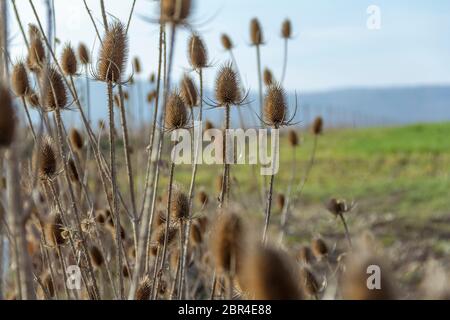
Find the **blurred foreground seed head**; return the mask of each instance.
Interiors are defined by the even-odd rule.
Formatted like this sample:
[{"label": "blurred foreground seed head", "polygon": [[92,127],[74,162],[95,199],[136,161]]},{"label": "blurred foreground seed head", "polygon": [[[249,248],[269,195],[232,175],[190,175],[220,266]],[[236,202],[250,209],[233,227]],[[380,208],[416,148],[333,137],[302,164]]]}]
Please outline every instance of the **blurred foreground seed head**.
[{"label": "blurred foreground seed head", "polygon": [[16,124],[15,114],[12,102],[11,96],[8,89],[0,85],[0,115],[1,113],[0,120],[0,147],[8,147],[13,141]]}]

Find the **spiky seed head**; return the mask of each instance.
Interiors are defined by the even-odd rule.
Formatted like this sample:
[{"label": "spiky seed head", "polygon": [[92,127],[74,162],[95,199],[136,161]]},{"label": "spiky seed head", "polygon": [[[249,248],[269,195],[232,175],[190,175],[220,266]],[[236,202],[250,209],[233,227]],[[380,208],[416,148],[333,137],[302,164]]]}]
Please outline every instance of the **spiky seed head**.
[{"label": "spiky seed head", "polygon": [[32,107],[35,108],[39,108],[40,106],[39,96],[37,94],[34,90],[30,89],[30,92],[27,94],[26,99],[27,103]]},{"label": "spiky seed head", "polygon": [[31,71],[37,73],[41,71],[44,62],[45,62],[46,58],[45,49],[41,39],[39,38],[35,38],[31,40],[30,45],[30,49],[27,61],[28,66]]},{"label": "spiky seed head", "polygon": [[176,220],[180,220],[187,219],[189,214],[189,200],[187,195],[182,191],[180,187],[176,186],[175,186],[172,191],[171,202],[170,206],[171,210],[170,211],[170,215],[171,219]]},{"label": "spiky seed head", "polygon": [[91,258],[91,260],[94,266],[98,268],[102,266],[104,262],[104,258],[101,252],[97,246],[93,245],[94,246],[91,246],[89,250],[89,254]]},{"label": "spiky seed head", "polygon": [[51,179],[56,175],[57,171],[57,162],[56,153],[54,148],[52,139],[48,136],[42,140],[40,151],[37,154],[38,160],[37,158],[38,164],[39,172],[42,179]]},{"label": "spiky seed head", "polygon": [[186,107],[182,98],[180,94],[175,90],[170,96],[166,106],[165,125],[166,129],[171,131],[174,130],[185,128],[187,124],[188,120],[187,114]]},{"label": "spiky seed head", "polygon": [[62,234],[65,230],[62,221],[61,217],[58,215],[54,215],[50,220],[50,222],[46,223],[44,230],[46,238],[47,243],[54,247],[62,245],[65,243],[65,239]]},{"label": "spiky seed head", "polygon": [[120,82],[125,69],[125,65],[127,60],[128,48],[128,40],[125,26],[119,22],[114,22],[109,28],[104,36],[102,45],[100,50],[98,63],[97,66],[98,79],[105,82],[111,82],[115,83]]},{"label": "spiky seed head", "polygon": [[187,107],[191,108],[198,105],[198,101],[199,99],[196,87],[193,80],[189,75],[185,75],[182,80],[181,87],[181,91],[180,93],[182,98],[184,102]]},{"label": "spiky seed head", "polygon": [[313,121],[312,131],[314,135],[319,135],[323,133],[323,119],[322,117],[318,117]]},{"label": "spiky seed head", "polygon": [[189,17],[192,7],[192,0],[161,0],[161,20],[164,22],[170,22],[176,24],[182,23]]},{"label": "spiky seed head", "polygon": [[69,135],[70,141],[72,147],[75,151],[79,151],[83,149],[84,144],[84,140],[81,133],[75,128],[72,128]]},{"label": "spiky seed head", "polygon": [[243,286],[246,290],[251,298],[258,300],[297,300],[302,299],[302,294],[299,286],[298,273],[295,266],[285,253],[270,247],[259,246],[247,257],[243,277],[241,281]]},{"label": "spiky seed head", "polygon": [[78,64],[76,56],[74,51],[71,45],[70,44],[66,44],[62,52],[61,59],[61,67],[65,75],[70,76],[75,76],[77,72]]},{"label": "spiky seed head", "polygon": [[276,201],[279,212],[280,211],[282,211],[284,209],[285,205],[285,198],[284,194],[280,193],[278,194],[277,195]]},{"label": "spiky seed head", "polygon": [[306,267],[302,267],[300,270],[300,283],[304,293],[310,297],[315,298],[316,298],[319,292],[320,288],[319,284],[314,274]]},{"label": "spiky seed head", "polygon": [[134,71],[138,74],[140,74],[142,71],[140,60],[138,57],[135,57],[133,60]]},{"label": "spiky seed head", "polygon": [[25,97],[30,91],[30,85],[28,76],[24,63],[20,62],[15,64],[12,71],[11,82],[12,88],[15,94],[19,97]]},{"label": "spiky seed head", "polygon": [[296,131],[292,129],[290,129],[288,133],[288,140],[291,147],[295,148],[299,144],[298,135]]},{"label": "spiky seed head", "polygon": [[196,223],[195,223],[191,225],[190,235],[191,243],[195,245],[197,245],[201,244],[203,238],[202,233],[200,226]]},{"label": "spiky seed head", "polygon": [[325,242],[321,238],[317,238],[312,241],[311,248],[314,255],[317,259],[321,259],[326,256],[328,255],[328,247]]},{"label": "spiky seed head", "polygon": [[28,33],[30,41],[30,42],[37,38],[41,38],[41,33],[39,27],[37,25],[30,23],[28,26]]},{"label": "spiky seed head", "polygon": [[265,120],[269,125],[274,127],[278,127],[282,125],[286,122],[287,115],[287,111],[286,98],[284,91],[279,84],[274,84],[269,87],[266,96],[264,106],[264,116]]},{"label": "spiky seed head", "polygon": [[251,20],[250,25],[250,30],[251,44],[255,46],[258,46],[263,44],[263,34],[261,26],[259,20],[256,18],[255,18]]},{"label": "spiky seed head", "polygon": [[283,23],[281,32],[282,38],[286,39],[290,39],[292,36],[292,28],[291,21],[288,19],[286,19]]},{"label": "spiky seed head", "polygon": [[80,181],[78,172],[75,164],[73,160],[74,159],[69,159],[68,164],[69,176],[72,182],[75,183],[79,183]]},{"label": "spiky seed head", "polygon": [[222,34],[221,39],[222,46],[223,46],[225,50],[232,50],[233,48],[234,47],[230,37],[226,34]]},{"label": "spiky seed head", "polygon": [[[160,225],[162,226],[159,226],[155,235],[155,242],[161,247],[163,246],[165,241],[166,227],[165,225]],[[174,226],[170,226],[169,228],[168,235],[168,245],[172,244],[176,238],[177,234],[177,230]]]},{"label": "spiky seed head", "polygon": [[194,34],[189,38],[188,49],[188,53],[189,61],[194,70],[199,70],[207,67],[207,51],[204,43],[200,36]]},{"label": "spiky seed head", "polygon": [[332,214],[335,216],[337,216],[343,214],[346,210],[346,208],[345,203],[334,198],[333,198],[329,200],[326,206],[327,210]]},{"label": "spiky seed head", "polygon": [[45,88],[44,99],[43,98],[44,108],[48,111],[53,111],[57,109],[55,108],[64,109],[67,104],[67,95],[66,88],[61,75],[53,66],[50,66],[45,74],[43,71],[40,78],[41,84],[41,88]]},{"label": "spiky seed head", "polygon": [[78,47],[78,58],[81,64],[85,66],[89,64],[90,64],[91,59],[90,58],[90,54],[88,50],[86,45],[84,43],[80,43]]},{"label": "spiky seed head", "polygon": [[215,223],[212,241],[212,251],[214,258],[216,269],[222,273],[228,273],[232,271],[238,271],[239,269],[243,251],[244,241],[244,230],[242,222],[237,214],[226,212],[222,212]]},{"label": "spiky seed head", "polygon": [[157,93],[156,93],[155,89],[153,92],[152,90],[149,94],[148,92],[147,98],[147,102],[150,104],[153,103],[153,102],[156,98]]},{"label": "spiky seed head", "polygon": [[197,197],[199,202],[200,206],[206,206],[208,204],[209,198],[206,192],[202,190],[202,191],[199,192]]},{"label": "spiky seed head", "polygon": [[152,289],[152,282],[150,278],[151,277],[146,276],[145,278],[141,280],[137,289],[136,294],[136,300],[149,300],[150,298],[151,293]]},{"label": "spiky seed head", "polygon": [[0,115],[1,113],[0,120],[0,147],[8,147],[12,143],[14,136],[16,124],[15,114],[11,97],[9,90],[4,87],[0,84]]},{"label": "spiky seed head", "polygon": [[274,82],[273,74],[272,73],[270,69],[266,68],[265,69],[263,75],[264,82],[267,87],[271,86]]},{"label": "spiky seed head", "polygon": [[306,265],[308,265],[312,263],[313,259],[313,254],[309,246],[301,246],[298,252],[297,258],[301,264]]},{"label": "spiky seed head", "polygon": [[238,104],[241,98],[238,78],[236,73],[231,63],[228,63],[221,67],[221,68],[216,79],[216,86],[215,90],[216,98],[219,106],[222,106]]}]

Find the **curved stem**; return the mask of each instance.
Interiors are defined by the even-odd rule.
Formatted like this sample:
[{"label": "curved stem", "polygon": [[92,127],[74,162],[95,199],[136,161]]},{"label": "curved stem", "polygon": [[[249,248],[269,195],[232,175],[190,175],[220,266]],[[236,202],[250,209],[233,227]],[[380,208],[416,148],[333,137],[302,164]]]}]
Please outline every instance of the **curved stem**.
[{"label": "curved stem", "polygon": [[353,247],[349,231],[346,221],[343,215],[344,214],[339,214],[339,216],[344,226],[345,232],[346,237],[349,244],[350,249],[353,249]]}]

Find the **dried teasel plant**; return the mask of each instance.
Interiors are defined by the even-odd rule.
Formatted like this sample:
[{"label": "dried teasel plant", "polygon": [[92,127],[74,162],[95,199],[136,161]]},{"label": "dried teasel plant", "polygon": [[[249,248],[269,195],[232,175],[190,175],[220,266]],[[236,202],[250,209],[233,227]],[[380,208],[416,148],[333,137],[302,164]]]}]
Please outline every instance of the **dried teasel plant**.
[{"label": "dried teasel plant", "polygon": [[75,128],[72,128],[70,131],[69,136],[69,140],[71,145],[74,150],[78,152],[82,150],[84,146],[84,140],[82,135],[80,131]]},{"label": "dried teasel plant", "polygon": [[327,210],[336,217],[339,217],[343,225],[345,230],[345,234],[350,248],[352,248],[353,247],[351,238],[347,223],[344,214],[349,212],[353,210],[355,206],[355,204],[348,205],[346,201],[344,200],[338,200],[334,198],[333,198],[328,201],[328,202],[326,206]]},{"label": "dried teasel plant", "polygon": [[315,240],[314,238],[311,244],[311,249],[315,257],[319,260],[326,259],[328,255],[329,251],[328,247],[324,240],[320,238],[316,238]]},{"label": "dried teasel plant", "polygon": [[185,24],[187,19],[190,15],[192,10],[194,0],[161,0],[161,22],[168,22],[174,24]]},{"label": "dried teasel plant", "polygon": [[88,50],[86,45],[84,43],[80,43],[77,50],[79,62],[84,66],[85,66],[89,65],[91,61],[90,54]]},{"label": "dried teasel plant", "polygon": [[233,43],[230,37],[226,34],[222,34],[221,39],[222,46],[223,46],[225,50],[229,51],[233,49],[234,47]]},{"label": "dried teasel plant", "polygon": [[186,106],[182,97],[178,91],[174,91],[169,97],[168,102],[166,106],[165,123],[165,129],[170,132],[176,130],[186,128],[188,124],[188,118],[187,113]]},{"label": "dried teasel plant", "polygon": [[198,71],[207,67],[208,65],[208,56],[205,44],[200,36],[196,34],[192,34],[188,42],[188,56],[190,64],[194,70]]},{"label": "dried teasel plant", "polygon": [[64,47],[62,52],[60,65],[65,75],[69,76],[73,76],[77,75],[78,63],[74,50],[70,44],[71,43],[67,43]]},{"label": "dried teasel plant", "polygon": [[0,118],[0,147],[8,147],[12,143],[14,136],[16,125],[15,113],[11,96],[8,90],[0,84],[0,114],[2,115]]},{"label": "dried teasel plant", "polygon": [[33,163],[37,163],[38,167],[39,173],[40,178],[46,180],[51,180],[57,175],[58,171],[58,162],[57,155],[55,149],[54,143],[51,137],[47,136],[42,139],[40,149],[35,151],[35,157],[37,157],[37,161],[33,161]]},{"label": "dried teasel plant", "polygon": [[61,74],[58,72],[54,66],[49,66],[47,72],[42,72],[40,76],[41,86],[45,91],[42,99],[43,101],[43,109],[48,112],[54,111],[57,109],[62,109],[67,108],[68,100],[66,88]]},{"label": "dried teasel plant", "polygon": [[181,82],[180,88],[181,87],[180,93],[182,98],[184,102],[187,107],[192,108],[198,105],[199,101],[199,97],[196,86],[195,85],[193,80],[189,75],[185,74]]},{"label": "dried teasel plant", "polygon": [[263,78],[264,84],[268,87],[272,85],[275,82],[273,74],[271,70],[267,68],[265,68],[263,74]]}]

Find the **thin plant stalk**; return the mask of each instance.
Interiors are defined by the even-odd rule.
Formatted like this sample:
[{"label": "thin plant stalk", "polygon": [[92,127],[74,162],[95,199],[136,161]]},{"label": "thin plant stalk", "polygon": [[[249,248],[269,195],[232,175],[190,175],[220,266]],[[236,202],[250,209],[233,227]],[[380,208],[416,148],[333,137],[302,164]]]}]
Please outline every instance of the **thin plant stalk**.
[{"label": "thin plant stalk", "polygon": [[37,139],[36,135],[33,125],[29,111],[25,98],[26,97],[21,97],[22,103],[24,107],[25,113],[27,118],[28,124],[34,140],[36,143]]},{"label": "thin plant stalk", "polygon": [[227,142],[227,131],[230,127],[230,105],[225,105],[225,126],[224,131],[222,136],[223,142],[222,140],[223,165],[222,188],[220,197],[219,201],[219,208],[223,208],[226,198],[229,198],[228,191],[229,185],[229,165],[227,162],[227,153],[228,149]]},{"label": "thin plant stalk", "polygon": [[353,247],[350,234],[349,231],[348,226],[345,219],[344,215],[341,213],[340,212],[339,216],[343,224],[345,230],[345,234],[349,245],[350,249],[353,249]]},{"label": "thin plant stalk", "polygon": [[285,234],[286,230],[289,213],[290,202],[291,198],[292,187],[295,179],[296,167],[296,146],[292,147],[292,170],[291,177],[288,188],[285,206],[283,208],[281,216],[281,224],[280,222],[281,229],[279,239],[279,244],[281,245],[284,239]]},{"label": "thin plant stalk", "polygon": [[280,83],[283,84],[285,79],[287,69],[288,59],[288,46],[289,38],[285,38],[284,43],[284,54],[283,65],[283,69]]}]

